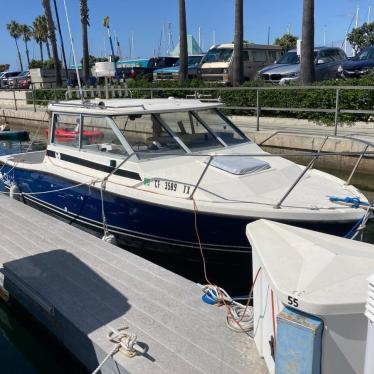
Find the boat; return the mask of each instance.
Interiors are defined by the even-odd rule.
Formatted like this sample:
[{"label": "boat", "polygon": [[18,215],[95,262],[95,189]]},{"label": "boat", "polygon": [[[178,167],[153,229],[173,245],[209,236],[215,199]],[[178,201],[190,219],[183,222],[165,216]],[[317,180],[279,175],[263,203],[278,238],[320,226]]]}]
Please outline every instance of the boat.
[{"label": "boat", "polygon": [[[364,204],[368,201],[358,189],[333,176],[315,169],[305,171],[305,167],[266,152],[254,143],[221,112],[222,103],[170,98],[162,99],[122,99],[52,102],[48,107],[51,118],[47,150],[0,157],[1,177],[7,189],[21,193],[24,202],[107,237],[113,235],[119,244],[137,248],[171,252],[181,256],[200,256],[200,247],[208,255],[246,255],[250,254],[244,228],[250,222],[263,218],[339,235],[345,235],[365,214],[365,207],[345,205],[331,200],[329,196],[350,197]],[[62,138],[58,135],[60,129],[79,132],[74,137]],[[102,131],[101,138],[83,136],[94,129]],[[290,194],[289,189],[298,180]]]},{"label": "boat", "polygon": [[0,141],[11,141],[26,142],[30,141],[29,132],[27,131],[20,131],[2,130],[4,131],[0,131]]}]

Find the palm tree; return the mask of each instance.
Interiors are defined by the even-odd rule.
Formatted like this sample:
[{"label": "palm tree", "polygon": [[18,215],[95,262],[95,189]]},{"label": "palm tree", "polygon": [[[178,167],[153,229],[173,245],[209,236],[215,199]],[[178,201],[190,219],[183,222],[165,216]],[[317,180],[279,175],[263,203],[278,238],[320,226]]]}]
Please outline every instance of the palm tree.
[{"label": "palm tree", "polygon": [[43,16],[40,16],[40,20],[43,38],[43,41],[46,45],[48,59],[51,59],[51,54],[49,42],[48,36],[49,37],[48,27],[48,23],[47,19],[45,15],[41,15]]},{"label": "palm tree", "polygon": [[20,26],[16,21],[12,20],[6,27],[9,32],[11,37],[13,37],[15,41],[18,54],[19,64],[20,64],[20,68],[23,72],[23,66],[21,54],[20,49],[18,43],[18,39],[20,38],[21,34],[20,30]]},{"label": "palm tree", "polygon": [[80,13],[81,17],[82,35],[83,58],[83,78],[85,83],[88,84],[89,82],[89,75],[90,77],[89,68],[89,54],[88,41],[87,28],[89,25],[89,16],[88,1],[86,0],[80,0]]},{"label": "palm tree", "polygon": [[45,15],[47,19],[48,31],[49,38],[51,42],[52,48],[53,57],[55,69],[56,82],[56,86],[58,87],[62,86],[61,68],[58,54],[56,38],[54,22],[52,16],[51,8],[50,4],[50,0],[42,0],[42,3],[45,11]]},{"label": "palm tree", "polygon": [[315,79],[314,56],[314,0],[303,0],[303,10],[302,33],[301,58],[300,74],[301,84],[308,84],[312,83]]},{"label": "palm tree", "polygon": [[181,85],[185,82],[188,76],[188,55],[187,38],[186,15],[185,0],[179,0],[179,15],[180,37],[180,56],[179,63],[180,67],[179,72],[179,81]]},{"label": "palm tree", "polygon": [[26,55],[27,59],[28,67],[30,64],[30,58],[29,54],[28,43],[31,39],[33,37],[33,33],[32,28],[25,24],[21,24],[23,25],[20,25],[20,31],[22,35],[23,40],[25,44]]},{"label": "palm tree", "polygon": [[233,86],[240,86],[243,82],[243,36],[244,30],[243,32],[244,27],[243,14],[243,0],[235,0],[235,32],[234,41],[233,64]]},{"label": "palm tree", "polygon": [[44,61],[43,46],[43,41],[44,43],[46,38],[45,34],[46,35],[43,22],[43,16],[37,16],[33,22],[33,36],[35,40],[38,44],[40,49],[40,58],[42,62]]}]

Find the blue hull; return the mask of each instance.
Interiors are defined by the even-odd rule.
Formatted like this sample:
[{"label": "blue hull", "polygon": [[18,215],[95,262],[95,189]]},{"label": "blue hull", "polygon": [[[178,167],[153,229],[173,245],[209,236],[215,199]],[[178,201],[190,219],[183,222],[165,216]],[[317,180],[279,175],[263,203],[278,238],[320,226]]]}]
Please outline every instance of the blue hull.
[{"label": "blue hull", "polygon": [[[104,199],[105,213],[109,231],[115,235],[119,244],[146,249],[165,251],[170,251],[182,256],[194,257],[200,255],[194,224],[195,217],[193,212],[153,204],[110,193],[104,191]],[[100,189],[87,186],[82,186],[56,193],[51,193],[36,195],[23,195],[24,201],[74,224],[86,227],[102,236],[103,230]],[[204,250],[213,254],[250,254],[250,246],[245,234],[245,228],[247,224],[255,219],[203,213],[198,212],[197,218],[199,234]],[[2,173],[8,173],[22,193],[49,191],[69,187],[77,183],[54,175],[15,168],[11,170],[7,166],[3,166]],[[356,222],[320,222],[318,223],[281,221],[285,223],[342,236],[349,231]]]}]

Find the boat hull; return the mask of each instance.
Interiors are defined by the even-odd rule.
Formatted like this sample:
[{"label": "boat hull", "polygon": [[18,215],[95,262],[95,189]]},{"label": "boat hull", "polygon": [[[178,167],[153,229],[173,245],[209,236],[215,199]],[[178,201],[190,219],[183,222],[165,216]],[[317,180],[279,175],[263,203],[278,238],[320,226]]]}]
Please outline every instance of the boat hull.
[{"label": "boat hull", "polygon": [[[208,259],[227,258],[227,254],[236,255],[248,255],[250,251],[250,246],[245,234],[245,228],[247,224],[262,217],[241,217],[219,214],[188,211],[167,206],[154,204],[104,191],[103,195],[105,216],[110,233],[114,234],[119,244],[143,249],[174,253],[187,258],[200,258],[200,251],[195,226],[195,213],[200,241]],[[21,192],[25,193],[22,197],[23,201],[49,213],[60,217],[71,224],[81,226],[101,236],[103,235],[103,221],[101,191],[95,187],[85,185],[68,189],[78,183],[55,175],[18,168],[9,169],[5,164],[2,169],[2,173],[11,177],[6,179],[5,184],[9,187],[11,183],[15,183]],[[357,221],[334,222],[328,221],[311,222],[279,220],[280,222],[327,233],[342,236],[346,235]],[[26,193],[45,192],[60,189],[67,189],[62,191],[35,195],[30,195]]]}]

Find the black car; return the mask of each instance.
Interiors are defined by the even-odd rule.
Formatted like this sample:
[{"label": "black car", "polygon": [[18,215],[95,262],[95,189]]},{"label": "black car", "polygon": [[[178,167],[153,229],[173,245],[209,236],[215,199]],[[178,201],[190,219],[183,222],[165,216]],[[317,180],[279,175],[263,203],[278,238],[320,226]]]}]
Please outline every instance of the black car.
[{"label": "black car", "polygon": [[368,48],[361,51],[360,53],[346,61],[345,61],[339,66],[338,71],[339,76],[343,78],[357,78],[361,76],[370,72],[374,71],[374,45]]}]

